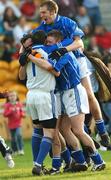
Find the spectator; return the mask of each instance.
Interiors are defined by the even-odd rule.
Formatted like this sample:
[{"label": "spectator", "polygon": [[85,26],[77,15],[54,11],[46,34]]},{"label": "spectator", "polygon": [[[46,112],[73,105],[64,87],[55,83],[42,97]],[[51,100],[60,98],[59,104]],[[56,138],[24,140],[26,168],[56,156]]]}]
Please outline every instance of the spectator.
[{"label": "spectator", "polygon": [[[100,98],[102,109],[104,113],[105,114],[107,119],[108,119],[107,122],[106,127],[109,134],[110,136],[111,134],[111,94],[110,93],[104,84],[103,84],[102,88],[101,86],[103,94],[99,94],[102,95],[102,96],[100,96]],[[111,73],[111,56],[109,53],[106,59],[106,65]],[[102,101],[101,98],[101,97],[102,97]]]},{"label": "spectator", "polygon": [[11,137],[11,146],[14,153],[17,153],[21,155],[24,155],[23,144],[22,134],[21,130],[22,118],[24,115],[23,107],[21,103],[19,102],[18,97],[15,91],[10,91],[8,94],[7,101],[5,105],[4,106],[4,116],[8,118],[8,127],[10,131]]},{"label": "spectator", "polygon": [[39,9],[41,2],[41,0],[33,0],[34,3],[36,8],[35,15],[33,18],[34,21],[40,23],[40,20]]},{"label": "spectator", "polygon": [[86,10],[87,9],[83,6],[79,6],[78,9],[78,13],[76,17],[76,19],[78,23],[78,24],[82,30],[83,28],[84,30],[85,26],[90,26],[91,28],[91,22]]},{"label": "spectator", "polygon": [[13,37],[11,36],[5,36],[3,42],[2,40],[1,49],[1,53],[0,58],[5,61],[10,62],[13,60],[13,55],[15,54],[16,50],[16,48]]},{"label": "spectator", "polygon": [[55,0],[59,7],[59,14],[63,16],[66,16],[74,20],[75,18],[76,12],[77,14],[78,1],[76,0]]},{"label": "spectator", "polygon": [[[28,19],[29,19],[29,20],[34,18],[36,11],[37,6],[36,5],[33,0],[25,0],[21,5],[20,9],[23,15]],[[30,9],[30,10],[29,11],[29,9]]]},{"label": "spectator", "polygon": [[20,17],[21,15],[21,13],[19,9],[13,2],[14,1],[6,0],[0,0],[0,18],[2,19],[4,12],[7,7],[11,7],[13,10],[16,16],[16,17]]},{"label": "spectator", "polygon": [[28,24],[27,26],[27,22],[25,16],[23,16],[19,18],[18,21],[17,25],[13,28],[13,33],[14,39],[16,44],[20,44],[20,40],[23,36],[23,35],[29,31],[30,29],[31,31],[31,28]]},{"label": "spectator", "polygon": [[94,36],[90,37],[89,46],[87,48],[88,51],[91,51],[99,54],[100,56],[102,52],[102,48],[98,47],[95,36],[93,35]]},{"label": "spectator", "polygon": [[106,28],[102,25],[98,25],[100,26],[96,26],[95,29],[95,34],[97,45],[104,50],[106,50],[110,52],[111,48],[111,32],[108,32]]},{"label": "spectator", "polygon": [[102,21],[101,14],[99,6],[99,0],[83,0],[83,4],[86,8],[89,16],[91,19],[93,26],[100,25]]},{"label": "spectator", "polygon": [[0,35],[3,35],[4,33],[3,20],[0,19]]},{"label": "spectator", "polygon": [[4,29],[6,34],[7,36],[7,34],[12,36],[12,31],[17,22],[17,18],[18,19],[15,14],[12,8],[11,7],[7,7],[4,12],[3,19]]},{"label": "spectator", "polygon": [[92,30],[90,26],[88,25],[86,25],[83,29],[83,31],[85,35],[83,38],[84,46],[85,50],[86,49],[89,47],[91,35],[92,35]]}]

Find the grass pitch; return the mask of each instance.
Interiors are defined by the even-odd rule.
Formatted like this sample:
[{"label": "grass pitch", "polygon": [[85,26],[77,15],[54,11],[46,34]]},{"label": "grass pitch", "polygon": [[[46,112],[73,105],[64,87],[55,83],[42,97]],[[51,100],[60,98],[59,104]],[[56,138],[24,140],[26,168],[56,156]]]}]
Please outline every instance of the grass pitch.
[{"label": "grass pitch", "polygon": [[[16,165],[15,164],[15,168],[11,169],[8,168],[6,163],[4,159],[0,156],[0,180],[111,180],[111,151],[101,152],[102,156],[106,162],[106,168],[104,171],[96,172],[91,172],[90,169],[86,172],[78,173],[68,173],[50,176],[49,175],[45,176],[39,176],[41,177],[36,176],[32,176],[31,172],[33,165],[32,160],[31,147],[30,140],[26,141],[25,140],[24,146],[25,144],[25,155],[23,156],[15,156],[13,157]],[[45,162],[46,167],[49,168],[51,167],[51,161],[49,157],[48,157]]]}]

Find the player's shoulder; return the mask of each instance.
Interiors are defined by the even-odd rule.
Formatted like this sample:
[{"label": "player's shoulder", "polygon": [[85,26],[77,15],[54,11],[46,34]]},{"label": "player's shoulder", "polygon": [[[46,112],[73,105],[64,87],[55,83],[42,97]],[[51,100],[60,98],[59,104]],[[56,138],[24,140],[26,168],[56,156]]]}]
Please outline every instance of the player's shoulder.
[{"label": "player's shoulder", "polygon": [[63,23],[67,23],[66,24],[71,22],[76,23],[75,21],[68,17],[64,16],[58,16],[60,17],[60,21],[65,22]]},{"label": "player's shoulder", "polygon": [[44,30],[44,26],[45,24],[43,20],[40,25],[36,28],[31,31],[32,33],[32,34],[39,30]]}]

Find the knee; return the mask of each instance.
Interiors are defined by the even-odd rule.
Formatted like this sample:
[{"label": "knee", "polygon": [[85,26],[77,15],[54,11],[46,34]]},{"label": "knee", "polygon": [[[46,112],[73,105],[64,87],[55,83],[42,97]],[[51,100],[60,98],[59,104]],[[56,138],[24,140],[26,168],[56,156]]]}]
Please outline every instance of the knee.
[{"label": "knee", "polygon": [[48,137],[54,140],[55,136],[55,129],[45,129],[44,134],[45,137]]},{"label": "knee", "polygon": [[65,128],[67,127],[60,129],[60,131],[62,135],[64,138],[67,137],[71,129],[69,128]]},{"label": "knee", "polygon": [[79,131],[75,130],[74,133],[77,138],[80,139],[83,137],[85,132],[82,130],[81,131],[77,130]]}]

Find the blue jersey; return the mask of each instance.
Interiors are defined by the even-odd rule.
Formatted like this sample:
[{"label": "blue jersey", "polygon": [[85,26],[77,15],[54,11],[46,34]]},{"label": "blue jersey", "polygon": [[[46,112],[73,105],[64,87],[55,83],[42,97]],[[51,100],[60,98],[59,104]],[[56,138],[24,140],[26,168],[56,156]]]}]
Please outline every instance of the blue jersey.
[{"label": "blue jersey", "polygon": [[61,31],[64,37],[65,38],[69,38],[73,39],[75,35],[76,36],[83,37],[84,35],[83,31],[79,28],[78,29],[77,23],[69,18],[62,16],[60,16],[58,15],[55,20],[54,23],[50,24],[47,24],[43,21],[40,26],[33,30],[32,33],[37,32],[35,31],[41,30],[45,31],[47,33],[54,29],[57,30]]},{"label": "blue jersey", "polygon": [[70,52],[70,53],[65,54],[64,56],[60,58],[58,62],[57,61],[53,61],[49,60],[49,61],[57,72],[61,72],[60,76],[56,78],[56,89],[60,91],[65,90],[67,90],[75,87],[76,86],[80,83],[80,73],[78,63],[73,53]]},{"label": "blue jersey", "polygon": [[[55,20],[53,24],[47,24],[43,21],[40,26],[33,30],[32,33],[37,32],[35,31],[42,30],[46,32],[44,33],[47,33],[54,29],[57,30],[61,31],[64,37],[65,38],[69,38],[74,40],[74,36],[79,36],[81,39],[84,35],[84,34],[82,30],[78,27],[77,23],[69,18],[62,16],[60,16],[58,15]],[[79,50],[75,50],[77,51],[74,51],[74,53],[77,59],[79,57],[84,57],[84,56]]]},{"label": "blue jersey", "polygon": [[61,47],[62,47],[66,46],[72,43],[73,42],[72,39],[66,38],[68,39],[65,39],[62,41],[56,44],[52,45],[35,45],[34,44],[33,49],[43,48],[42,49],[49,54],[53,52],[52,51],[59,49]]},{"label": "blue jersey", "polygon": [[[68,45],[73,41],[70,39],[66,39],[61,42],[53,45],[48,46],[50,45],[35,45],[31,48],[34,50],[36,50],[40,48],[44,50],[48,55],[51,53],[53,53],[51,52],[60,48],[58,47],[63,47],[64,44]],[[33,62],[32,65],[33,74],[35,77],[35,65]]]},{"label": "blue jersey", "polygon": [[[73,53],[70,52],[68,53],[62,57],[60,58],[58,62],[57,61],[53,61],[49,59],[49,61],[57,72],[61,71],[60,77],[56,78],[56,89],[59,90],[65,90],[73,88],[76,86],[80,83],[80,76],[78,63],[76,59],[76,58]],[[40,48],[44,50],[47,54],[51,53],[52,51],[58,49],[59,47],[64,45],[64,43],[68,45],[72,40],[70,39],[66,39],[64,40],[60,43],[53,45],[49,46],[41,45],[37,45],[33,46],[33,49],[37,49]],[[33,62],[33,69],[35,65]]]}]

